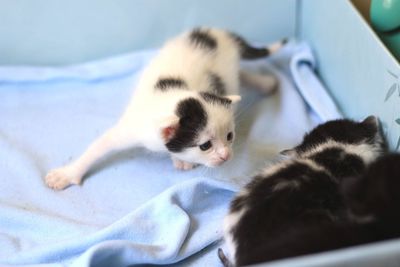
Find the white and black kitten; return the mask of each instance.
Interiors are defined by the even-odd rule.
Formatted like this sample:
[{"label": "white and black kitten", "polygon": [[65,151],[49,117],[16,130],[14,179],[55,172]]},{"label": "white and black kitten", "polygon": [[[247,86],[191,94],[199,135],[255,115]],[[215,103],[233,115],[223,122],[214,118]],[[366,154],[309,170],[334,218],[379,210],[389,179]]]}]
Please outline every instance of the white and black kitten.
[{"label": "white and black kitten", "polygon": [[241,266],[281,258],[287,255],[299,254],[295,245],[283,248],[283,244],[287,244],[286,240],[290,240],[294,233],[300,233],[303,228],[313,229],[317,225],[329,224],[335,222],[346,221],[349,216],[345,201],[340,190],[340,184],[348,177],[353,177],[362,173],[368,165],[384,152],[386,148],[379,130],[377,118],[370,116],[360,123],[349,120],[340,120],[330,121],[317,127],[305,136],[303,142],[292,150],[283,152],[292,156],[292,158],[266,168],[253,179],[236,197],[231,204],[230,211],[224,222],[224,237],[227,245],[230,261],[226,258],[220,249],[219,255],[225,266]]},{"label": "white and black kitten", "polygon": [[[294,225],[278,237],[272,239],[262,247],[264,254],[263,261],[269,261],[344,248],[352,246],[392,239],[400,237],[400,195],[398,191],[400,187],[400,154],[389,154],[379,158],[369,166],[367,168],[363,175],[347,178],[340,186],[340,192],[344,200],[344,203],[350,216],[340,220],[310,222],[309,224]],[[222,252],[219,253],[224,258]]]},{"label": "white and black kitten", "polygon": [[232,145],[235,135],[234,113],[233,104],[241,99],[239,95],[239,77],[251,84],[258,86],[265,93],[271,92],[276,86],[276,79],[271,75],[261,75],[239,71],[239,59],[255,59],[267,56],[279,49],[286,42],[282,41],[268,47],[256,48],[249,45],[243,38],[226,31],[210,28],[198,28],[169,40],[145,69],[136,87],[133,98],[118,123],[93,143],[89,147],[78,159],[66,166],[50,171],[45,178],[47,185],[54,189],[61,189],[71,184],[80,184],[82,178],[97,160],[111,152],[133,147],[144,147],[152,151],[170,153],[175,167],[184,170],[192,169],[196,163],[212,167],[220,165],[232,157]]}]

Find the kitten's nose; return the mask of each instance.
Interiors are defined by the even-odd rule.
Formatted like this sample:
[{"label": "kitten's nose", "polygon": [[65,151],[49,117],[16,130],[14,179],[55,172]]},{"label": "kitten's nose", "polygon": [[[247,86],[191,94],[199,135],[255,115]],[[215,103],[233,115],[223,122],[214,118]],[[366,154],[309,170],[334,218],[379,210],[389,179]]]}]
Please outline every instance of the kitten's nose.
[{"label": "kitten's nose", "polygon": [[226,161],[230,158],[230,154],[228,150],[224,150],[220,155],[219,153],[219,157],[222,161]]}]

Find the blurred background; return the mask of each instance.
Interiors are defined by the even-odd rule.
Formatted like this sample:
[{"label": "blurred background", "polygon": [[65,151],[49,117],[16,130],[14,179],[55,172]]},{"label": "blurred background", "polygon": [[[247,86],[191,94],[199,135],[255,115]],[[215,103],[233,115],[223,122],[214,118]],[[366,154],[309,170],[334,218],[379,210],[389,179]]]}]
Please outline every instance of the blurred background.
[{"label": "blurred background", "polygon": [[186,29],[199,25],[211,25],[234,30],[253,42],[267,42],[295,35],[295,14],[297,1],[293,0],[233,0],[227,1],[199,0],[176,0],[170,1],[148,0],[71,0],[67,1],[57,0],[37,0],[33,1],[15,0],[0,0],[0,65],[56,65],[77,63],[129,52],[140,49],[155,48],[159,46],[168,38]]}]

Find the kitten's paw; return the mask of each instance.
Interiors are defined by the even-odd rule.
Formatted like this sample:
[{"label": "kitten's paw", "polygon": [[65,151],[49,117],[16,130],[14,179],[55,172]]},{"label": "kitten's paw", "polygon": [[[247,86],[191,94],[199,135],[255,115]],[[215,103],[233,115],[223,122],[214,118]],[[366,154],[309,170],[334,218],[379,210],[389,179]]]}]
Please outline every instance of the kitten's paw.
[{"label": "kitten's paw", "polygon": [[260,75],[258,82],[258,87],[261,92],[267,95],[273,94],[277,89],[279,84],[279,82],[277,78],[273,75]]},{"label": "kitten's paw", "polygon": [[193,164],[188,162],[182,161],[178,159],[172,159],[173,161],[174,167],[179,170],[189,170],[193,169],[196,165],[197,164]]},{"label": "kitten's paw", "polygon": [[70,169],[66,168],[61,168],[50,171],[46,176],[45,179],[47,186],[55,190],[59,190],[63,189],[72,184],[80,184],[81,180],[81,179],[72,173]]},{"label": "kitten's paw", "polygon": [[269,95],[274,93],[277,89],[279,85],[279,81],[277,77],[275,75],[266,73],[257,73],[240,70],[240,80],[249,86],[254,89],[256,89],[264,94]]}]

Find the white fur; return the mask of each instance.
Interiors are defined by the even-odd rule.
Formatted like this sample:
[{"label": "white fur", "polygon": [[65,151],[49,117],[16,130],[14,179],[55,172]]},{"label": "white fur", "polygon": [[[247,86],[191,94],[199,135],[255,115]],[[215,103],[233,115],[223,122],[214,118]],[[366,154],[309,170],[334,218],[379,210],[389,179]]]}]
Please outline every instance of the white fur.
[{"label": "white fur", "polygon": [[[227,97],[236,102],[240,100],[239,91],[239,49],[227,32],[215,29],[209,29],[209,33],[218,41],[218,51],[205,51],[201,48],[194,48],[188,37],[188,33],[184,33],[166,43],[156,56],[145,69],[137,85],[130,103],[117,124],[89,146],[83,155],[69,165],[50,171],[45,178],[47,185],[54,189],[62,189],[71,184],[80,184],[83,176],[97,160],[112,152],[136,146],[141,146],[156,152],[167,152],[166,143],[162,135],[162,129],[177,122],[175,111],[178,102],[189,97],[193,97],[201,101],[206,110],[208,117],[207,128],[199,135],[198,144],[210,140],[214,142],[212,148],[205,152],[196,147],[185,150],[181,153],[176,153],[172,155],[174,166],[179,169],[187,170],[193,168],[195,164],[203,164],[209,166],[217,166],[232,157],[232,142],[226,141],[226,136],[229,131],[234,132],[234,118],[232,109],[207,103],[199,96],[199,92],[209,87],[209,72],[214,72],[221,77],[227,90]],[[178,77],[184,80],[190,90],[169,90],[165,92],[153,89],[159,78],[168,78],[171,77]]]},{"label": "white fur", "polygon": [[288,162],[286,161],[282,161],[268,166],[263,169],[262,171],[263,177],[268,177],[277,172],[283,168],[285,168],[288,164]]},{"label": "white fur", "polygon": [[[287,188],[297,188],[300,186],[300,182],[297,180],[283,180],[277,184],[273,187],[273,191],[278,191]],[[327,169],[319,165],[312,160],[308,159],[296,159],[295,161],[309,166],[312,169],[322,172],[330,173]],[[288,161],[281,165],[280,164],[280,168],[275,170],[275,172],[292,164],[293,163],[292,161]],[[272,174],[274,173],[270,173],[270,175]]]},{"label": "white fur", "polygon": [[[337,148],[342,149],[348,154],[354,154],[360,157],[364,162],[367,165],[373,161],[382,153],[380,145],[372,145],[364,143],[358,144],[345,144],[331,140],[327,141],[318,145],[311,149],[299,155],[294,150],[290,150],[291,156],[294,157],[300,157],[295,159],[298,163],[299,162],[306,164],[313,169],[319,171],[330,173],[330,171],[318,164],[314,161],[309,159],[308,158],[325,150],[331,148]],[[280,170],[285,168],[293,162],[291,161],[283,161],[281,162],[267,167],[262,171],[263,177],[267,178]],[[275,191],[291,186],[295,187],[298,185],[296,181],[284,181],[281,183],[276,185],[274,188]]]},{"label": "white fur", "polygon": [[247,209],[243,208],[241,210],[236,212],[230,213],[224,218],[223,228],[224,236],[224,240],[228,250],[227,251],[227,255],[226,255],[230,261],[231,262],[235,262],[235,256],[237,248],[237,245],[235,241],[231,232],[232,228],[236,226],[239,221],[243,216],[245,214],[246,210]]},{"label": "white fur", "polygon": [[344,144],[333,140],[329,140],[321,144],[306,152],[299,155],[302,158],[307,158],[324,150],[330,148],[336,148],[343,149],[348,154],[354,154],[362,158],[365,164],[368,164],[374,160],[382,153],[382,148],[378,145],[372,145],[364,143],[358,144]]},{"label": "white fur", "polygon": [[322,166],[318,164],[314,161],[309,159],[297,159],[296,162],[302,163],[308,165],[310,168],[315,170],[316,171],[325,172],[329,173],[331,172]]}]

